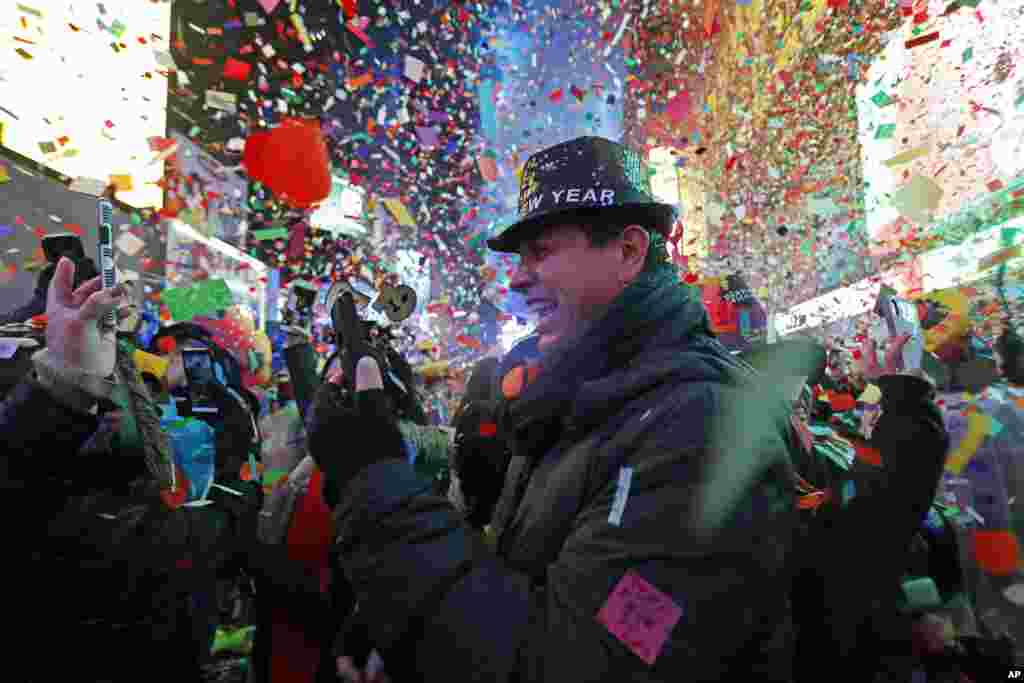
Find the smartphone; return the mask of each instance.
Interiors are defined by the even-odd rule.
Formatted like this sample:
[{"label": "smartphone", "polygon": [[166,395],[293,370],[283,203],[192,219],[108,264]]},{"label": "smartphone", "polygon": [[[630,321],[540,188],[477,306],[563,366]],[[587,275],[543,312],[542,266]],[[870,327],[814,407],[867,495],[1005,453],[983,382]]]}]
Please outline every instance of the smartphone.
[{"label": "smartphone", "polygon": [[893,305],[895,312],[895,326],[899,335],[909,334],[910,338],[905,345],[902,352],[904,370],[916,370],[921,368],[924,350],[924,335],[918,314],[917,306],[912,302],[900,299],[893,299]]},{"label": "smartphone", "polygon": [[204,348],[184,348],[182,352],[182,361],[188,385],[188,390],[192,413],[201,413],[214,414],[219,413],[212,392],[212,387],[216,380],[211,350]]},{"label": "smartphone", "polygon": [[921,368],[924,351],[924,332],[918,314],[917,306],[912,302],[896,297],[892,291],[884,288],[879,295],[875,310],[884,320],[889,338],[906,334],[911,336],[902,351],[903,370],[916,370]]},{"label": "smartphone", "polygon": [[42,247],[46,258],[49,263],[57,263],[62,256],[67,256],[73,260],[79,261],[85,258],[85,251],[81,240],[77,235],[70,233],[58,233],[45,236],[42,241]]},{"label": "smartphone", "polygon": [[[99,200],[98,205],[98,227],[97,266],[101,275],[102,288],[106,290],[113,289],[117,284],[117,277],[114,259],[113,230],[112,224],[113,218],[113,204],[106,200]],[[116,311],[110,311],[105,317],[103,322],[109,327],[115,326],[117,317]]]}]

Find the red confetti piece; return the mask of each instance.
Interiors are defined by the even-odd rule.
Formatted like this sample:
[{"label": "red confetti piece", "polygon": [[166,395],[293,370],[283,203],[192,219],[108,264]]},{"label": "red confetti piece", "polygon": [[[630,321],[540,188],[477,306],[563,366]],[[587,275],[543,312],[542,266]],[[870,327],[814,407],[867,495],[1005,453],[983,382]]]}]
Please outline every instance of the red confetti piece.
[{"label": "red confetti piece", "polygon": [[905,42],[905,48],[910,49],[933,42],[939,38],[939,31],[937,31],[912,39]]}]

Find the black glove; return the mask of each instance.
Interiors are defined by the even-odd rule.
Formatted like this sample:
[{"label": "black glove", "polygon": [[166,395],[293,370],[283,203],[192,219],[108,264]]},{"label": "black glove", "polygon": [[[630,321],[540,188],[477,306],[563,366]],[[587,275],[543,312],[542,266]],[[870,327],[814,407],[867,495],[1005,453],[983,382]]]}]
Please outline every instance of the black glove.
[{"label": "black glove", "polygon": [[406,458],[403,438],[394,418],[390,400],[382,388],[374,388],[358,391],[353,397],[338,384],[329,381],[319,388],[312,407],[308,429],[308,448],[311,455],[324,474],[324,500],[332,509],[337,505],[339,493],[349,481],[370,464],[388,460]]}]

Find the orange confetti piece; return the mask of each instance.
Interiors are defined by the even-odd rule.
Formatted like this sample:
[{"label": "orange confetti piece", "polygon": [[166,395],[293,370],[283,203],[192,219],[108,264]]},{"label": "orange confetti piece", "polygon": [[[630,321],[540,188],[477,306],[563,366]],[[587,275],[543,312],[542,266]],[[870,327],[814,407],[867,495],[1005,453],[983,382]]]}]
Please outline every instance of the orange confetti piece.
[{"label": "orange confetti piece", "polygon": [[356,90],[370,83],[373,79],[373,75],[370,70],[362,75],[349,80],[348,85],[350,90]]},{"label": "orange confetti piece", "polygon": [[[254,478],[250,464],[247,462],[242,465],[240,472],[240,481],[252,481]],[[258,476],[262,476],[265,469],[265,466],[261,463],[257,463],[256,472]]]},{"label": "orange confetti piece", "polygon": [[800,497],[797,504],[798,509],[803,510],[816,510],[826,503],[831,499],[831,492],[827,491],[816,491]]}]

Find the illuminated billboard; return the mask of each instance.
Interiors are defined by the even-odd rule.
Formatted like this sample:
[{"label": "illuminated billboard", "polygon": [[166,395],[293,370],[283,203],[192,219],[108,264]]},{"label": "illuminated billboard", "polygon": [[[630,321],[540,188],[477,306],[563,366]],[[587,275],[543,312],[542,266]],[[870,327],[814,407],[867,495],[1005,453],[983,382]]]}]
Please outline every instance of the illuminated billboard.
[{"label": "illuminated billboard", "polygon": [[155,156],[149,145],[149,138],[166,136],[167,80],[160,72],[172,65],[167,54],[171,4],[133,0],[105,0],[101,3],[66,0],[28,0],[6,3],[0,19],[0,145],[73,178],[82,177],[119,185],[118,199],[138,208],[163,206],[163,190],[155,184],[164,175],[163,161],[152,163]]},{"label": "illuminated billboard", "polygon": [[[1013,232],[1008,244],[1004,243],[1004,230],[1024,227],[1024,220],[982,232],[962,244],[943,247],[923,254],[918,258],[921,274],[921,294],[942,290],[979,280],[991,274],[996,266],[1003,262],[998,255],[1012,253],[1009,248],[1024,244],[1024,229]],[[900,296],[909,297],[910,293],[901,288],[904,279],[898,270],[890,270],[798,305],[776,316],[776,330],[783,336],[805,329],[819,327],[866,313],[873,308],[882,282],[893,287]],[[1024,257],[1016,256],[1004,262],[1012,268],[1024,262]]]}]

